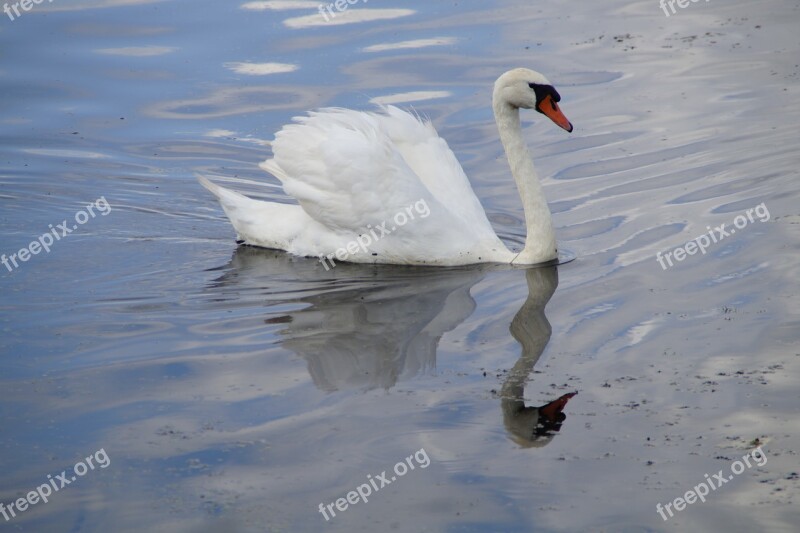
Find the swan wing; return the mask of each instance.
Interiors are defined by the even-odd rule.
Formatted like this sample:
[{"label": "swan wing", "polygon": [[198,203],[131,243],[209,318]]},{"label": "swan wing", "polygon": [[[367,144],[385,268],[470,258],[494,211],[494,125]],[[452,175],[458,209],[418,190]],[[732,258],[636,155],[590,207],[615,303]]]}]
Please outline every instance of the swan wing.
[{"label": "swan wing", "polygon": [[477,232],[495,234],[477,197],[461,165],[445,140],[440,136],[431,122],[413,115],[394,106],[385,106],[383,114],[376,115],[393,144],[410,168],[439,203],[447,209],[453,217],[459,218]]},{"label": "swan wing", "polygon": [[440,138],[431,124],[390,105],[381,113],[368,113],[336,108],[323,109],[295,119],[276,134],[273,144],[274,159],[260,165],[282,181],[285,192],[295,198],[310,217],[333,232],[350,233],[362,231],[367,226],[393,217],[418,201],[425,200],[442,232],[451,239],[460,233],[474,245],[475,241],[498,240],[461,167],[444,140]]}]

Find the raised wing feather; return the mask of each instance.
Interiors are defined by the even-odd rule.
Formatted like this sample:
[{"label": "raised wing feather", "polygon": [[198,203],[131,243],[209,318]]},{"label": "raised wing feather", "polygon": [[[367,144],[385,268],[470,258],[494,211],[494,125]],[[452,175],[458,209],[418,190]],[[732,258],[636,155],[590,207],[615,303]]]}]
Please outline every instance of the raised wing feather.
[{"label": "raised wing feather", "polygon": [[440,137],[432,124],[393,106],[386,106],[385,113],[376,116],[397,150],[412,170],[441,205],[448,209],[453,216],[460,219],[479,234],[486,233],[495,236],[484,210],[474,193],[470,183],[461,165],[445,140]]},{"label": "raised wing feather", "polygon": [[325,109],[294,120],[298,123],[286,126],[278,133],[273,143],[274,161],[284,175],[277,176],[282,180],[285,192],[294,197],[311,217],[333,231],[351,232],[392,216],[399,210],[421,199],[432,200],[432,196],[405,162],[381,127],[374,115],[339,109]]},{"label": "raised wing feather", "polygon": [[299,118],[279,131],[273,144],[274,161],[261,165],[282,180],[286,193],[296,198],[309,216],[334,231],[356,232],[377,221],[387,220],[413,203],[425,199],[440,223],[449,225],[448,233],[463,231],[464,236],[472,242],[497,240],[484,212],[455,156],[431,125],[397,108],[389,106],[381,113],[367,113],[335,108],[324,109]]}]

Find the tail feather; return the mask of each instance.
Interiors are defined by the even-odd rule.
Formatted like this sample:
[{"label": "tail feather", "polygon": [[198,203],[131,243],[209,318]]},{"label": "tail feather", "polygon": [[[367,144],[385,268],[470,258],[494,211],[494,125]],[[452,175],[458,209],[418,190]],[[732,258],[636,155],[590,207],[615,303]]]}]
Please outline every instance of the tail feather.
[{"label": "tail feather", "polygon": [[237,240],[249,244],[270,248],[286,250],[292,240],[297,233],[298,229],[305,226],[300,219],[302,212],[299,206],[260,201],[248,197],[238,192],[220,186],[201,176],[196,176],[201,185],[211,192],[218,200],[237,233]]},{"label": "tail feather", "polygon": [[225,213],[231,222],[237,233],[237,240],[246,240],[246,237],[254,222],[258,219],[259,205],[264,203],[252,199],[240,193],[220,186],[201,176],[196,176],[201,185],[211,192],[219,201]]},{"label": "tail feather", "polygon": [[241,194],[232,190],[224,188],[212,182],[206,178],[201,176],[196,176],[201,185],[202,185],[219,199],[223,206],[227,203],[234,203],[238,200],[252,200]]},{"label": "tail feather", "polygon": [[274,159],[269,159],[259,164],[259,167],[277,178],[283,183],[288,177],[286,173],[280,167]]}]

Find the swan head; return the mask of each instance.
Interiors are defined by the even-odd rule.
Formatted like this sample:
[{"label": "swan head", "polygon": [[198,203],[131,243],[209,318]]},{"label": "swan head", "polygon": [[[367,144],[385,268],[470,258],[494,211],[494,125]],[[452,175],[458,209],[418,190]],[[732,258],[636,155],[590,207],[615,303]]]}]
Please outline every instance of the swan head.
[{"label": "swan head", "polygon": [[558,105],[560,96],[549,80],[539,72],[523,68],[518,68],[509,71],[500,76],[495,83],[493,97],[494,103],[502,103],[518,109],[533,109],[543,114],[552,120],[555,124],[569,132],[573,131],[573,126],[560,109]]}]

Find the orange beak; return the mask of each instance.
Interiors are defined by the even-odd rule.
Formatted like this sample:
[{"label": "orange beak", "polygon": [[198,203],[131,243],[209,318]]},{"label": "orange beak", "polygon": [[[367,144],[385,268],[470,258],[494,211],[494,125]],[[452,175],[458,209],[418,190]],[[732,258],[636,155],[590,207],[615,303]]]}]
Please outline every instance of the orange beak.
[{"label": "orange beak", "polygon": [[571,398],[578,394],[577,391],[563,395],[559,398],[543,406],[539,407],[539,412],[548,420],[557,422],[559,418],[564,419],[558,415],[562,415],[562,412]]},{"label": "orange beak", "polygon": [[573,132],[573,126],[560,109],[557,103],[553,99],[551,95],[547,95],[537,106],[537,110],[541,112],[551,119],[554,123],[568,132]]}]

